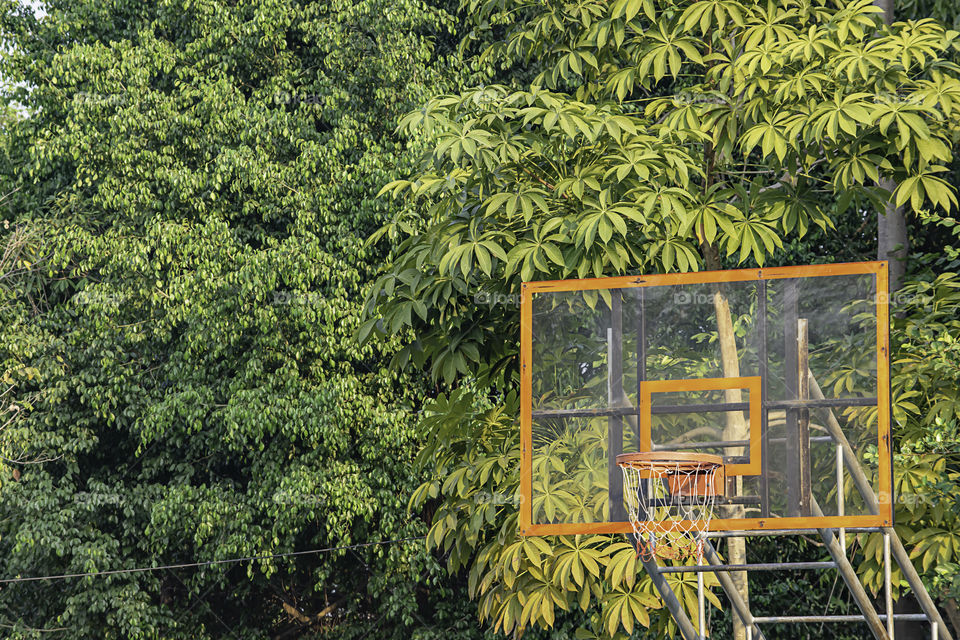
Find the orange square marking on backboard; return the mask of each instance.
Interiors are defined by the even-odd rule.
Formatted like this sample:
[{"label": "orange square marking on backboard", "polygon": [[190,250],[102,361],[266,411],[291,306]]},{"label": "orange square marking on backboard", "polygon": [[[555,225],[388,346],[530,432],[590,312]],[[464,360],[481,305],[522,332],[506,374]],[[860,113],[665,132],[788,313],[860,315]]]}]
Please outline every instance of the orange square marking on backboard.
[{"label": "orange square marking on backboard", "polygon": [[639,425],[640,451],[653,451],[652,432],[652,393],[740,389],[746,389],[749,393],[749,444],[750,458],[748,463],[724,465],[724,471],[727,476],[741,476],[758,475],[762,474],[761,441],[761,378],[757,376],[737,377],[644,381],[640,385],[640,412]]}]

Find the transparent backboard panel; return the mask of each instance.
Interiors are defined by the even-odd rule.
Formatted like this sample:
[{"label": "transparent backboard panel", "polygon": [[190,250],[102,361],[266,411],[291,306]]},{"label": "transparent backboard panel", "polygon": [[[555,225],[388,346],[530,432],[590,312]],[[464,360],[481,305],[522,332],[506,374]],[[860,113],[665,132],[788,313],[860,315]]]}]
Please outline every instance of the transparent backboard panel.
[{"label": "transparent backboard panel", "polygon": [[[622,376],[627,369],[636,367],[635,337],[628,331],[621,335],[621,341],[626,340],[625,349],[620,352],[627,357],[627,362],[621,361],[620,366],[611,368],[609,352],[612,313],[609,292],[601,296],[595,290],[550,296],[538,296],[533,299],[533,312],[536,329],[533,345],[533,357],[539,364],[533,371],[533,405],[539,410],[588,409],[603,409],[609,406],[608,387],[612,374]],[[634,339],[634,349],[630,350],[630,339]]]},{"label": "transparent backboard panel", "polygon": [[[784,318],[785,306],[795,301],[797,318],[807,322],[809,360],[813,386],[817,387],[829,398],[860,397],[875,397],[877,387],[877,341],[876,284],[873,275],[857,275],[772,281],[768,283],[768,314],[767,333],[769,382],[767,395],[773,399],[788,399],[796,396],[796,390],[789,387],[786,373],[796,354],[786,354],[786,345],[796,340],[796,329],[790,330]],[[810,395],[818,395],[814,389]]]},{"label": "transparent backboard panel", "polygon": [[[729,473],[715,529],[801,528],[798,524],[882,526],[889,523],[889,404],[885,297],[876,295],[886,284],[885,263],[827,266],[525,284],[524,293],[524,462],[522,489],[526,492],[520,528],[530,534],[628,531],[623,504],[622,475],[614,460],[617,454],[647,450],[721,454]],[[863,497],[864,477],[875,495]],[[843,519],[817,523],[810,518]]]},{"label": "transparent backboard panel", "polygon": [[[656,392],[650,394],[651,451],[683,451],[707,453],[726,456],[728,460],[744,463],[750,459],[749,429],[750,419],[749,405],[750,393],[748,389],[709,390]],[[731,405],[743,408],[723,410]]]},{"label": "transparent backboard panel", "polygon": [[659,380],[710,377],[728,377],[756,375],[758,345],[756,341],[757,309],[757,284],[753,282],[726,283],[724,290],[725,311],[720,317],[730,323],[736,339],[736,372],[724,367],[723,355],[718,335],[717,311],[714,291],[710,284],[679,285],[630,289],[626,294],[632,302],[630,306],[633,315],[643,322],[646,329],[645,351],[646,380]]},{"label": "transparent backboard panel", "polygon": [[610,520],[608,445],[607,418],[592,418],[551,418],[537,419],[534,423],[533,435],[534,459],[534,496],[532,504],[534,522],[544,524],[569,522],[580,523],[604,522]]}]

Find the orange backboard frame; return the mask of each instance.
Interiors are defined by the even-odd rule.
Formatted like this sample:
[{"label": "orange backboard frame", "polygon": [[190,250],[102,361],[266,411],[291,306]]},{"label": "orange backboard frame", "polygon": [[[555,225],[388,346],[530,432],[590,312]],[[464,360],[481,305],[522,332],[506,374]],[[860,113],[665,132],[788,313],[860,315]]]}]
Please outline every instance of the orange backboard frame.
[{"label": "orange backboard frame", "polygon": [[[532,337],[532,294],[540,292],[562,292],[694,284],[703,284],[827,276],[873,274],[876,278],[877,410],[879,507],[877,515],[750,518],[736,519],[712,519],[708,528],[712,531],[741,531],[828,528],[885,527],[893,525],[893,509],[889,356],[889,294],[888,265],[886,261],[867,262],[633,276],[529,282],[523,283],[521,298],[521,341],[520,356],[521,378],[521,471],[520,484],[521,502],[518,519],[520,535],[628,534],[633,530],[628,522],[533,524],[532,519]],[[760,397],[751,378],[715,378],[695,381],[704,384],[724,383],[739,386],[706,388],[750,388],[751,425],[760,411]],[[660,391],[684,391],[692,387],[671,388],[671,383],[687,383],[691,381],[646,381],[643,396],[649,407],[649,394]],[[740,475],[754,475],[753,464],[760,465],[760,457],[752,455],[748,465],[730,465],[726,468],[747,466],[749,473],[740,470]],[[759,430],[750,427],[751,452],[759,452]],[[649,411],[640,414],[648,416],[646,437],[649,437]]]}]

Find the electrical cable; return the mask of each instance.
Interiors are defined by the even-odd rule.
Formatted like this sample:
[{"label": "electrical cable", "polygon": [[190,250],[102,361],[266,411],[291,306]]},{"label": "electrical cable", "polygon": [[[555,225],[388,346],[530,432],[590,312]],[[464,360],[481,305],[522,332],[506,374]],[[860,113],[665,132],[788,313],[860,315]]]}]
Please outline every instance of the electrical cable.
[{"label": "electrical cable", "polygon": [[274,554],[198,562],[184,563],[158,566],[108,570],[82,573],[41,576],[35,576],[0,579],[0,584],[67,579],[87,577],[92,577],[184,568],[191,568],[215,565],[307,555],[326,553],[341,550],[347,550],[405,542],[423,540],[427,536],[420,536],[407,538],[364,543],[343,546]]}]

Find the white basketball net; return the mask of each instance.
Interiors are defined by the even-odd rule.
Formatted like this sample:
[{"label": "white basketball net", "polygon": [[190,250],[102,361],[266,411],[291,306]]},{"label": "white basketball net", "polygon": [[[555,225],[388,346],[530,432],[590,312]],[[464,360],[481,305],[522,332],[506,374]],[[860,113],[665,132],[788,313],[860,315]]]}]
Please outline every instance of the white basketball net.
[{"label": "white basketball net", "polygon": [[679,559],[693,557],[700,563],[703,556],[703,546],[715,509],[718,491],[716,486],[717,464],[705,462],[672,462],[659,460],[655,461],[632,461],[627,465],[621,465],[624,481],[624,492],[629,518],[634,534],[638,554],[648,560],[656,556],[668,559]]}]

